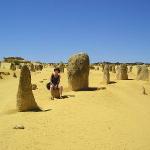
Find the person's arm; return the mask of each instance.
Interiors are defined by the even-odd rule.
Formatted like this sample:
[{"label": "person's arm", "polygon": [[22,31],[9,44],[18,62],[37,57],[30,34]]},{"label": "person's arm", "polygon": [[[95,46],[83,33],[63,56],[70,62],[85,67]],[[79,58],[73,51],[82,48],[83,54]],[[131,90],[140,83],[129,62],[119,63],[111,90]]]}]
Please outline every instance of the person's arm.
[{"label": "person's arm", "polygon": [[60,74],[58,80],[57,85],[59,85],[60,81]]},{"label": "person's arm", "polygon": [[50,81],[51,84],[54,84],[52,82],[53,74],[51,74]]}]

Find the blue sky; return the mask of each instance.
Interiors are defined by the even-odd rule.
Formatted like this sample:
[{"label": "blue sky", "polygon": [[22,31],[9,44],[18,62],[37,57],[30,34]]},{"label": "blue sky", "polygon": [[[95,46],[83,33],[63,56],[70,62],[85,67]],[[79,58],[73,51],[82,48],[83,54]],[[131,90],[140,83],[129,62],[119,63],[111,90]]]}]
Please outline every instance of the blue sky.
[{"label": "blue sky", "polygon": [[26,59],[49,62],[54,62],[67,61],[69,56],[75,53],[84,51],[88,53],[92,62],[103,61],[110,61],[133,62],[137,61],[150,62],[150,0],[0,0],[0,60],[5,56],[18,56],[25,57]]}]

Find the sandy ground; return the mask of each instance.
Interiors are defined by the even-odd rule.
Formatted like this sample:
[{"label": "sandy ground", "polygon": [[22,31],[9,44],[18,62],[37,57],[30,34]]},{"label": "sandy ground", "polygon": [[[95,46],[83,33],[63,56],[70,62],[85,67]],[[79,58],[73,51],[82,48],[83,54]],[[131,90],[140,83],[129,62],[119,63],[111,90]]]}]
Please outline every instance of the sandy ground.
[{"label": "sandy ground", "polygon": [[[111,74],[111,80],[115,82],[107,86],[102,84],[102,72],[94,70],[90,72],[90,79],[89,79],[91,91],[71,92],[67,87],[67,77],[66,72],[63,74],[61,80],[64,87],[64,94],[67,98],[60,100],[50,100],[50,94],[45,85],[48,81],[52,69],[45,69],[40,73],[32,73],[32,83],[37,84],[38,88],[34,93],[37,103],[44,109],[50,111],[42,112],[16,112],[16,96],[18,85],[18,78],[16,79],[12,77],[12,71],[10,76],[0,80],[0,150],[150,150],[150,83],[148,82],[132,80],[120,81],[115,81],[115,74]],[[16,130],[12,128],[17,124],[21,124],[25,126],[25,130]],[[143,85],[146,89],[148,95],[142,95],[142,89]],[[134,72],[129,75],[130,79],[135,79],[135,69]],[[106,89],[95,90],[94,87],[106,87]],[[43,83],[39,82],[43,80]]]}]

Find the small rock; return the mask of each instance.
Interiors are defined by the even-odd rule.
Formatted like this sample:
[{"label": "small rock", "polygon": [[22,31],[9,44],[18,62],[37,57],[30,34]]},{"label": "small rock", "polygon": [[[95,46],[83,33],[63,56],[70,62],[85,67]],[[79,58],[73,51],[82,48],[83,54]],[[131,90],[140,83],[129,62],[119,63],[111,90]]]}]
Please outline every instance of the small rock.
[{"label": "small rock", "polygon": [[26,128],[22,125],[17,125],[12,129],[24,129]]},{"label": "small rock", "polygon": [[36,84],[32,84],[32,90],[36,90],[37,89],[37,85]]},{"label": "small rock", "polygon": [[15,72],[13,75],[14,78],[17,78],[17,76]]},{"label": "small rock", "polygon": [[147,95],[145,87],[143,87],[142,90],[143,95]]}]

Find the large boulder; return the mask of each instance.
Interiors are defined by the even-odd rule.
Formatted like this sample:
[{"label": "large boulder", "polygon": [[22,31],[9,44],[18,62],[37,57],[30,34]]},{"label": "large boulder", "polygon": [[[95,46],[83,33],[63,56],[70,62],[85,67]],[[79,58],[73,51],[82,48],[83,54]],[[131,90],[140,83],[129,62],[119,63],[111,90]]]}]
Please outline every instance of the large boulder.
[{"label": "large boulder", "polygon": [[67,73],[68,71],[68,80],[70,89],[74,91],[83,90],[88,88],[89,82],[89,63],[90,65],[89,56],[85,53],[81,53],[74,55],[72,57],[71,56],[68,62]]},{"label": "large boulder", "polygon": [[133,66],[129,66],[128,71],[130,74],[132,72],[133,68]]},{"label": "large boulder", "polygon": [[109,65],[109,71],[112,72],[112,65]]},{"label": "large boulder", "polygon": [[16,69],[16,65],[13,63],[11,63],[10,68],[10,70],[15,71]]},{"label": "large boulder", "polygon": [[110,70],[109,65],[106,64],[104,68],[103,75],[103,81],[105,84],[109,84],[110,82],[110,77],[109,68]]},{"label": "large boulder", "polygon": [[59,68],[61,73],[64,73],[64,70],[65,66],[63,62],[61,62],[57,67]]},{"label": "large boulder", "polygon": [[42,71],[43,69],[43,65],[41,64],[37,65],[35,65],[35,70],[38,71]]},{"label": "large boulder", "polygon": [[137,80],[141,80],[148,81],[149,79],[149,71],[147,66],[145,65],[141,65],[143,66],[137,66]]},{"label": "large boulder", "polygon": [[116,73],[115,65],[112,65],[112,73]]},{"label": "large boulder", "polygon": [[120,64],[122,65],[118,66],[117,71],[117,76],[116,76],[118,80],[128,80],[128,75],[127,71],[128,73],[127,65],[125,64]]},{"label": "large boulder", "polygon": [[22,65],[19,65],[19,69],[22,69]]},{"label": "large boulder", "polygon": [[60,94],[59,89],[52,89],[51,94],[52,97],[55,98],[60,98]]},{"label": "large boulder", "polygon": [[17,107],[18,111],[22,112],[25,111],[39,111],[40,109],[36,102],[35,101],[34,95],[33,95],[32,91],[31,76],[30,72],[27,66],[26,65],[22,67],[21,71],[19,84],[17,96]]},{"label": "large boulder", "polygon": [[102,73],[104,70],[104,66],[106,65],[103,64],[101,65],[102,69]]},{"label": "large boulder", "polygon": [[33,64],[30,64],[30,71],[35,72],[35,68]]}]

